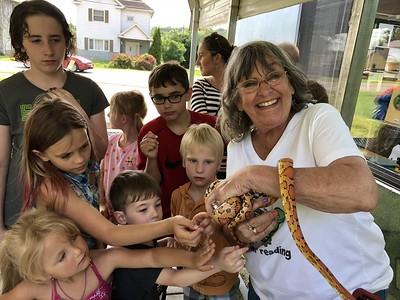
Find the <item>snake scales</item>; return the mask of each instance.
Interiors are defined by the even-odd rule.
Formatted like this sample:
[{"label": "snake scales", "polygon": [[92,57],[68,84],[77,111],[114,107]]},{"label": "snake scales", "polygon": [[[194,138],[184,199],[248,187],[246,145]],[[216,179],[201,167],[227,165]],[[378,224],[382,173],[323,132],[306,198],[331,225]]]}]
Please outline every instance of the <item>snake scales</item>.
[{"label": "snake scales", "polygon": [[[278,161],[278,168],[280,191],[285,216],[289,229],[297,247],[303,255],[319,272],[334,289],[335,289],[342,299],[350,300],[357,299],[379,299],[379,297],[362,289],[356,289],[352,294],[342,285],[328,268],[309,247],[305,239],[300,226],[297,213],[295,197],[294,172],[292,159],[285,158]],[[237,225],[250,219],[252,215],[252,205],[255,198],[265,197],[266,195],[262,193],[253,192],[249,192],[240,196],[232,197],[221,204],[213,207],[213,218],[222,225],[226,225],[230,234],[234,240],[240,243],[234,232]],[[214,189],[219,181],[214,181],[206,191],[206,197]],[[269,197],[267,207],[275,202],[280,198],[275,198]]]}]

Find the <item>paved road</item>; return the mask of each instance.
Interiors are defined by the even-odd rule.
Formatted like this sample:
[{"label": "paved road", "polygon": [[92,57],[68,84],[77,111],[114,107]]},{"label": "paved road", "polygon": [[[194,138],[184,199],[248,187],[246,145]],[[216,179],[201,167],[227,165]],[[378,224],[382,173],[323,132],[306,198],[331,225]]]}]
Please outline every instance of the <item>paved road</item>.
[{"label": "paved road", "polygon": [[[158,116],[158,114],[149,96],[149,93],[147,85],[148,76],[150,72],[146,71],[111,69],[105,69],[99,68],[84,72],[79,74],[84,76],[90,78],[98,84],[110,101],[112,95],[117,92],[135,89],[140,91],[144,95],[148,110],[147,116],[144,121],[146,122]],[[4,78],[10,76],[15,73],[24,70],[22,63],[11,61],[0,61],[0,78]]]}]

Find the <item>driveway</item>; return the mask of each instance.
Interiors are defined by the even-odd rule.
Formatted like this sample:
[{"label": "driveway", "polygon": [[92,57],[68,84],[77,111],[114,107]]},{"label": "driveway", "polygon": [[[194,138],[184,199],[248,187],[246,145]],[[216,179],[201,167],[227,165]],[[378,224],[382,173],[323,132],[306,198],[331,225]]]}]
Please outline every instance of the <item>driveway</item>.
[{"label": "driveway", "polygon": [[[118,69],[95,68],[95,69],[83,72],[84,73],[76,73],[89,78],[96,82],[102,90],[109,101],[114,93],[121,91],[132,90],[139,90],[144,96],[148,111],[144,122],[151,120],[158,116],[158,114],[150,98],[147,83],[148,77],[150,73],[149,71],[128,70]],[[22,71],[26,69],[22,63],[13,61],[0,61],[0,78],[6,78],[17,72]]]}]

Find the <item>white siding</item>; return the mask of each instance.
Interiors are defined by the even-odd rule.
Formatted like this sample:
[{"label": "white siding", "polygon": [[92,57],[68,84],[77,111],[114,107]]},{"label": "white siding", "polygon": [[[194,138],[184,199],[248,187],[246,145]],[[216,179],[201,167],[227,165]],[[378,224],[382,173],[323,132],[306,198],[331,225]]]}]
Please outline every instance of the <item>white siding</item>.
[{"label": "white siding", "polygon": [[[122,11],[121,24],[121,32],[123,32],[134,24],[135,24],[139,25],[144,32],[150,36],[150,25],[151,13],[147,12],[129,9],[126,9]],[[132,21],[128,21],[128,16],[134,16],[134,20]]]},{"label": "white siding", "polygon": [[[113,52],[120,52],[120,45],[118,35],[120,32],[120,26],[121,10],[117,8],[114,1],[98,0],[97,3],[90,1],[82,1],[80,5],[77,6],[77,45],[78,49],[84,49],[85,45],[84,42],[85,36],[92,39],[109,40],[113,40]],[[96,21],[89,21],[89,9],[104,10],[108,10],[108,23]]]}]

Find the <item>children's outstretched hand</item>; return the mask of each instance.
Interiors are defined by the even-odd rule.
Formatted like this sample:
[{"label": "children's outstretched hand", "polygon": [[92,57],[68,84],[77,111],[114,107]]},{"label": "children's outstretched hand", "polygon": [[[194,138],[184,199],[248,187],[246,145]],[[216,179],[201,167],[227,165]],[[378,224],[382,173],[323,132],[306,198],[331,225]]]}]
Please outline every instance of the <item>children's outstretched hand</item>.
[{"label": "children's outstretched hand", "polygon": [[158,150],[158,136],[153,133],[153,132],[150,131],[146,133],[146,134],[143,138],[140,143],[140,149],[143,153],[148,159],[155,159],[157,158]]},{"label": "children's outstretched hand", "polygon": [[182,216],[177,215],[171,218],[173,221],[173,231],[175,235],[175,238],[180,244],[192,247],[196,247],[199,243],[201,239],[203,229],[199,226],[192,223],[192,221]]},{"label": "children's outstretched hand", "polygon": [[210,239],[208,239],[203,242],[201,247],[195,252],[194,259],[194,264],[195,268],[201,271],[207,271],[211,270],[215,267],[214,266],[211,262],[212,257],[215,251],[215,243]]},{"label": "children's outstretched hand", "polygon": [[214,263],[216,267],[224,271],[231,273],[237,273],[243,268],[245,264],[245,260],[243,254],[247,252],[248,248],[247,247],[241,248],[238,246],[232,246],[228,247],[224,247],[218,254],[214,259]]},{"label": "children's outstretched hand", "polygon": [[212,220],[212,219],[208,213],[206,212],[200,212],[195,215],[192,220],[193,224],[196,225],[200,226],[202,228],[203,232],[206,236],[211,236],[214,232],[214,226]]}]

